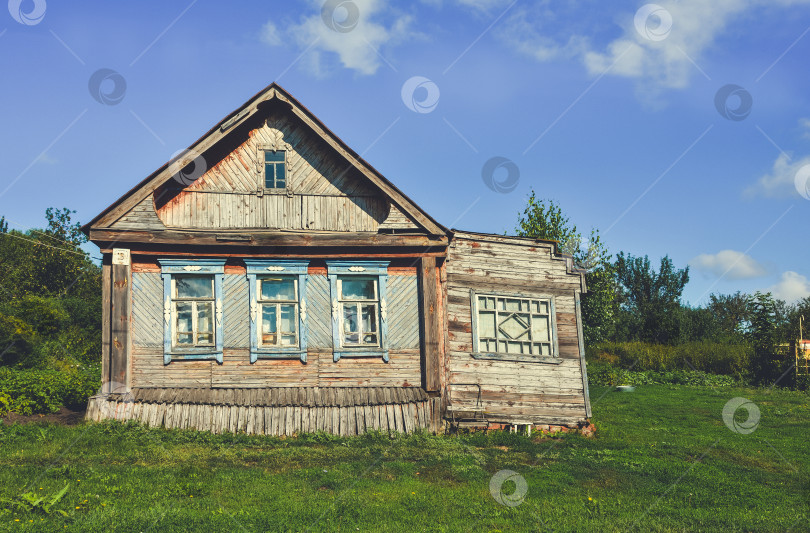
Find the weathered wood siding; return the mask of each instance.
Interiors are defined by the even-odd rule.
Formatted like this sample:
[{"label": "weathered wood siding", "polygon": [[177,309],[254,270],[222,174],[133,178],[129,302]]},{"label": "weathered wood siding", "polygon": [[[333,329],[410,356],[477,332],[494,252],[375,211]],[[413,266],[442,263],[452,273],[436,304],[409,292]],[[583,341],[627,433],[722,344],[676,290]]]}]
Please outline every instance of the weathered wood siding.
[{"label": "weathered wood siding", "polygon": [[319,431],[324,431],[343,436],[359,435],[371,430],[391,432],[411,432],[425,428],[436,432],[440,430],[439,403],[436,398],[429,398],[425,392],[416,388],[357,388],[335,387],[323,389],[306,387],[296,388],[265,387],[260,389],[202,389],[196,388],[134,389],[126,394],[103,394],[89,398],[86,420],[99,421],[106,419],[135,420],[156,427],[203,430],[218,433],[223,432],[290,436]]},{"label": "weathered wood siding", "polygon": [[[117,227],[132,228],[140,222],[154,226],[155,221],[171,228],[206,229],[260,228],[295,230],[356,232],[376,232],[381,229],[419,228],[353,167],[321,141],[308,127],[285,118],[271,118],[261,127],[250,131],[248,139],[219,161],[206,161],[207,171],[164,204],[162,200],[155,216],[151,202],[144,201],[116,222]],[[287,150],[287,177],[290,194],[261,191],[260,170],[263,166],[258,147],[273,144]]]},{"label": "weathered wood siding", "polygon": [[251,365],[250,357],[248,281],[243,268],[228,265],[223,281],[223,323],[224,349],[222,365],[212,361],[173,361],[168,365],[163,364],[163,283],[157,264],[149,263],[135,264],[133,275],[132,306],[133,351],[131,358],[132,387],[246,387],[345,386],[358,387],[379,386],[420,387],[420,334],[418,316],[419,303],[415,268],[398,268],[388,276],[389,317],[388,322],[390,360],[386,363],[380,358],[342,358],[335,364],[332,354],[331,298],[325,269],[315,269],[309,274],[307,285],[308,359],[306,365],[297,359],[274,360],[260,359]]},{"label": "weathered wood siding", "polygon": [[[479,236],[472,234],[456,234],[448,251],[446,287],[448,324],[446,371],[450,404],[456,407],[474,407],[478,393],[477,388],[454,385],[464,383],[480,383],[485,417],[491,421],[530,423],[554,423],[571,424],[586,419],[586,400],[580,364],[575,297],[582,287],[580,275],[571,271],[565,260],[552,257],[552,245],[523,240]],[[560,363],[503,361],[473,358],[471,288],[478,293],[515,294],[554,298]]]}]

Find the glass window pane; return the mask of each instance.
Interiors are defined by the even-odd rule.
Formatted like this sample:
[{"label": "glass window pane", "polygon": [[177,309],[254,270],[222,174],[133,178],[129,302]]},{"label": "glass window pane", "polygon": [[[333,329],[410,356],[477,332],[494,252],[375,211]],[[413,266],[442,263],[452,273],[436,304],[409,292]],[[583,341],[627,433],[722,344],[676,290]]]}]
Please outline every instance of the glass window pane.
[{"label": "glass window pane", "polygon": [[532,341],[550,341],[549,321],[549,317],[545,315],[532,315]]},{"label": "glass window pane", "polygon": [[297,299],[294,279],[290,278],[265,278],[260,280],[261,292],[261,298],[265,300],[289,300],[294,301]]},{"label": "glass window pane", "polygon": [[281,332],[286,333],[296,333],[296,320],[295,305],[286,304],[288,305],[281,305]]},{"label": "glass window pane", "polygon": [[177,344],[180,345],[189,345],[193,344],[193,337],[192,333],[182,333],[177,335]]},{"label": "glass window pane", "polygon": [[364,333],[374,333],[377,331],[376,322],[376,305],[362,305],[362,321],[363,329],[362,327]]},{"label": "glass window pane", "polygon": [[265,162],[285,162],[285,151],[265,151]]},{"label": "glass window pane", "polygon": [[265,167],[265,185],[264,183],[265,188],[275,188],[275,180],[274,165],[270,164],[266,164]]},{"label": "glass window pane", "polygon": [[495,329],[495,313],[485,312],[483,313],[479,313],[478,332],[480,338],[496,338]]},{"label": "glass window pane", "polygon": [[276,166],[276,178],[277,182],[286,180],[286,176],[285,167],[284,163],[277,163]]},{"label": "glass window pane", "polygon": [[281,342],[282,346],[296,346],[296,339],[295,335],[282,335],[281,338]]},{"label": "glass window pane", "polygon": [[376,298],[375,281],[370,279],[341,279],[341,295],[343,299],[354,300],[366,299],[367,300],[372,300]]},{"label": "glass window pane", "polygon": [[175,276],[175,296],[178,298],[213,298],[214,293],[213,282],[213,276]]},{"label": "glass window pane", "polygon": [[516,299],[506,299],[505,302],[505,309],[511,311],[520,311],[521,309],[521,301]]},{"label": "glass window pane", "polygon": [[213,334],[209,333],[200,333],[202,334],[198,334],[198,340],[197,344],[213,344]]},{"label": "glass window pane", "polygon": [[185,302],[178,302],[176,305],[176,331],[179,333],[186,333],[192,331],[192,304]]},{"label": "glass window pane", "polygon": [[363,343],[365,344],[369,344],[376,345],[377,343],[377,335],[375,334],[364,334],[363,339]]},{"label": "glass window pane", "polygon": [[357,316],[357,309],[355,305],[343,305],[343,322],[344,344],[359,344],[359,336]]},{"label": "glass window pane", "polygon": [[203,333],[209,333],[213,332],[213,302],[197,302],[197,331]]},{"label": "glass window pane", "polygon": [[273,345],[277,344],[277,331],[276,310],[276,306],[271,304],[272,305],[261,305],[261,331],[262,339],[261,343],[264,345],[268,344]]},{"label": "glass window pane", "polygon": [[529,329],[528,315],[513,313],[505,316],[503,315],[500,316],[499,333],[509,339],[519,339],[524,340],[528,335]]}]

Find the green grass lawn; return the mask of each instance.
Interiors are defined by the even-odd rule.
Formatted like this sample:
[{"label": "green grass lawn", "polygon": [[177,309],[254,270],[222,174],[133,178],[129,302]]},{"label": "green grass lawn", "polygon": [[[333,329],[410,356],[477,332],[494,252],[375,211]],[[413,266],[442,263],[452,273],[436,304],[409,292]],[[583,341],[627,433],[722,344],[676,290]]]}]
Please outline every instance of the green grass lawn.
[{"label": "green grass lawn", "polygon": [[[347,440],[319,434],[289,439],[157,430],[112,423],[76,426],[34,425],[0,427],[0,493],[5,510],[0,510],[0,527],[6,530],[99,531],[475,531],[781,531],[810,531],[810,394],[742,388],[698,388],[657,385],[638,388],[633,394],[595,388],[591,392],[598,435],[590,440],[576,435],[542,439],[501,433],[479,434],[456,437],[371,435]],[[738,396],[752,400],[761,412],[759,424],[751,434],[737,434],[725,425],[721,413],[727,401]],[[509,468],[525,478],[526,494],[522,504],[513,492],[521,482],[507,481],[501,488],[512,507],[498,503],[489,490],[493,474]],[[26,493],[51,497],[67,486],[66,493],[47,513],[15,504]],[[745,410],[738,410],[738,422],[747,418]]]}]

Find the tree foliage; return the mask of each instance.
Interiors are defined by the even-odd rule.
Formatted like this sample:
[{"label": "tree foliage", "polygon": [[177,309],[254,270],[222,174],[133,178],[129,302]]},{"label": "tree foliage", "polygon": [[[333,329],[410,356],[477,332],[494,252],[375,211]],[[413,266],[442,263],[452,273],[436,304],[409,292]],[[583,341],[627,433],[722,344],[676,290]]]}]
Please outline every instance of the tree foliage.
[{"label": "tree foliage", "polygon": [[620,302],[626,324],[630,330],[625,333],[633,340],[667,344],[677,342],[681,335],[681,296],[684,288],[689,279],[689,267],[682,269],[676,269],[668,255],[661,259],[658,271],[653,268],[648,257],[636,257],[619,252],[615,264],[616,278],[620,288]]},{"label": "tree foliage", "polygon": [[771,294],[757,291],[753,296],[750,303],[751,325],[749,333],[754,349],[754,356],[752,362],[752,371],[757,382],[763,384],[772,384],[777,377],[782,365],[777,350],[777,304]]},{"label": "tree foliage", "polygon": [[608,339],[612,335],[615,309],[615,286],[611,260],[611,256],[603,242],[597,229],[592,229],[586,242],[583,235],[564,213],[559,205],[552,200],[537,199],[536,192],[532,190],[525,209],[519,216],[516,232],[519,236],[556,241],[561,251],[572,256],[575,264],[586,271],[587,293],[582,296],[581,310],[585,343],[593,343]]},{"label": "tree foliage", "polygon": [[100,359],[101,327],[101,270],[79,246],[86,241],[77,223],[71,222],[71,210],[48,208],[46,212],[47,228],[25,231],[7,230],[3,219],[0,224],[7,231],[0,231],[0,267],[4,275],[0,279],[0,354],[0,364],[27,367],[47,367],[58,363],[64,365],[96,362]]}]

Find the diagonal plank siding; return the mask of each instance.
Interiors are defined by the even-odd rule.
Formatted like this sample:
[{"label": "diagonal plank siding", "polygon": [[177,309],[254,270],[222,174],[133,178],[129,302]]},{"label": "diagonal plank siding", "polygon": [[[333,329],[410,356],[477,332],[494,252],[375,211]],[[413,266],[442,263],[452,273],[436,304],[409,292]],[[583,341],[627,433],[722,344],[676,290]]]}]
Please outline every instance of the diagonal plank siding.
[{"label": "diagonal plank siding", "polygon": [[389,333],[389,347],[394,350],[399,349],[419,349],[419,313],[417,283],[417,276],[402,276],[396,275],[388,277],[389,311],[388,329]]},{"label": "diagonal plank siding", "polygon": [[224,346],[231,348],[249,348],[249,306],[248,281],[245,275],[225,274],[223,281],[223,326]]},{"label": "diagonal plank siding", "polygon": [[135,346],[150,347],[163,347],[163,320],[162,316],[163,298],[163,283],[160,273],[150,272],[132,272],[132,316],[133,342]]},{"label": "diagonal plank siding", "polygon": [[309,330],[308,349],[332,349],[331,305],[330,288],[327,276],[321,275],[309,275],[306,290],[308,326]]}]

